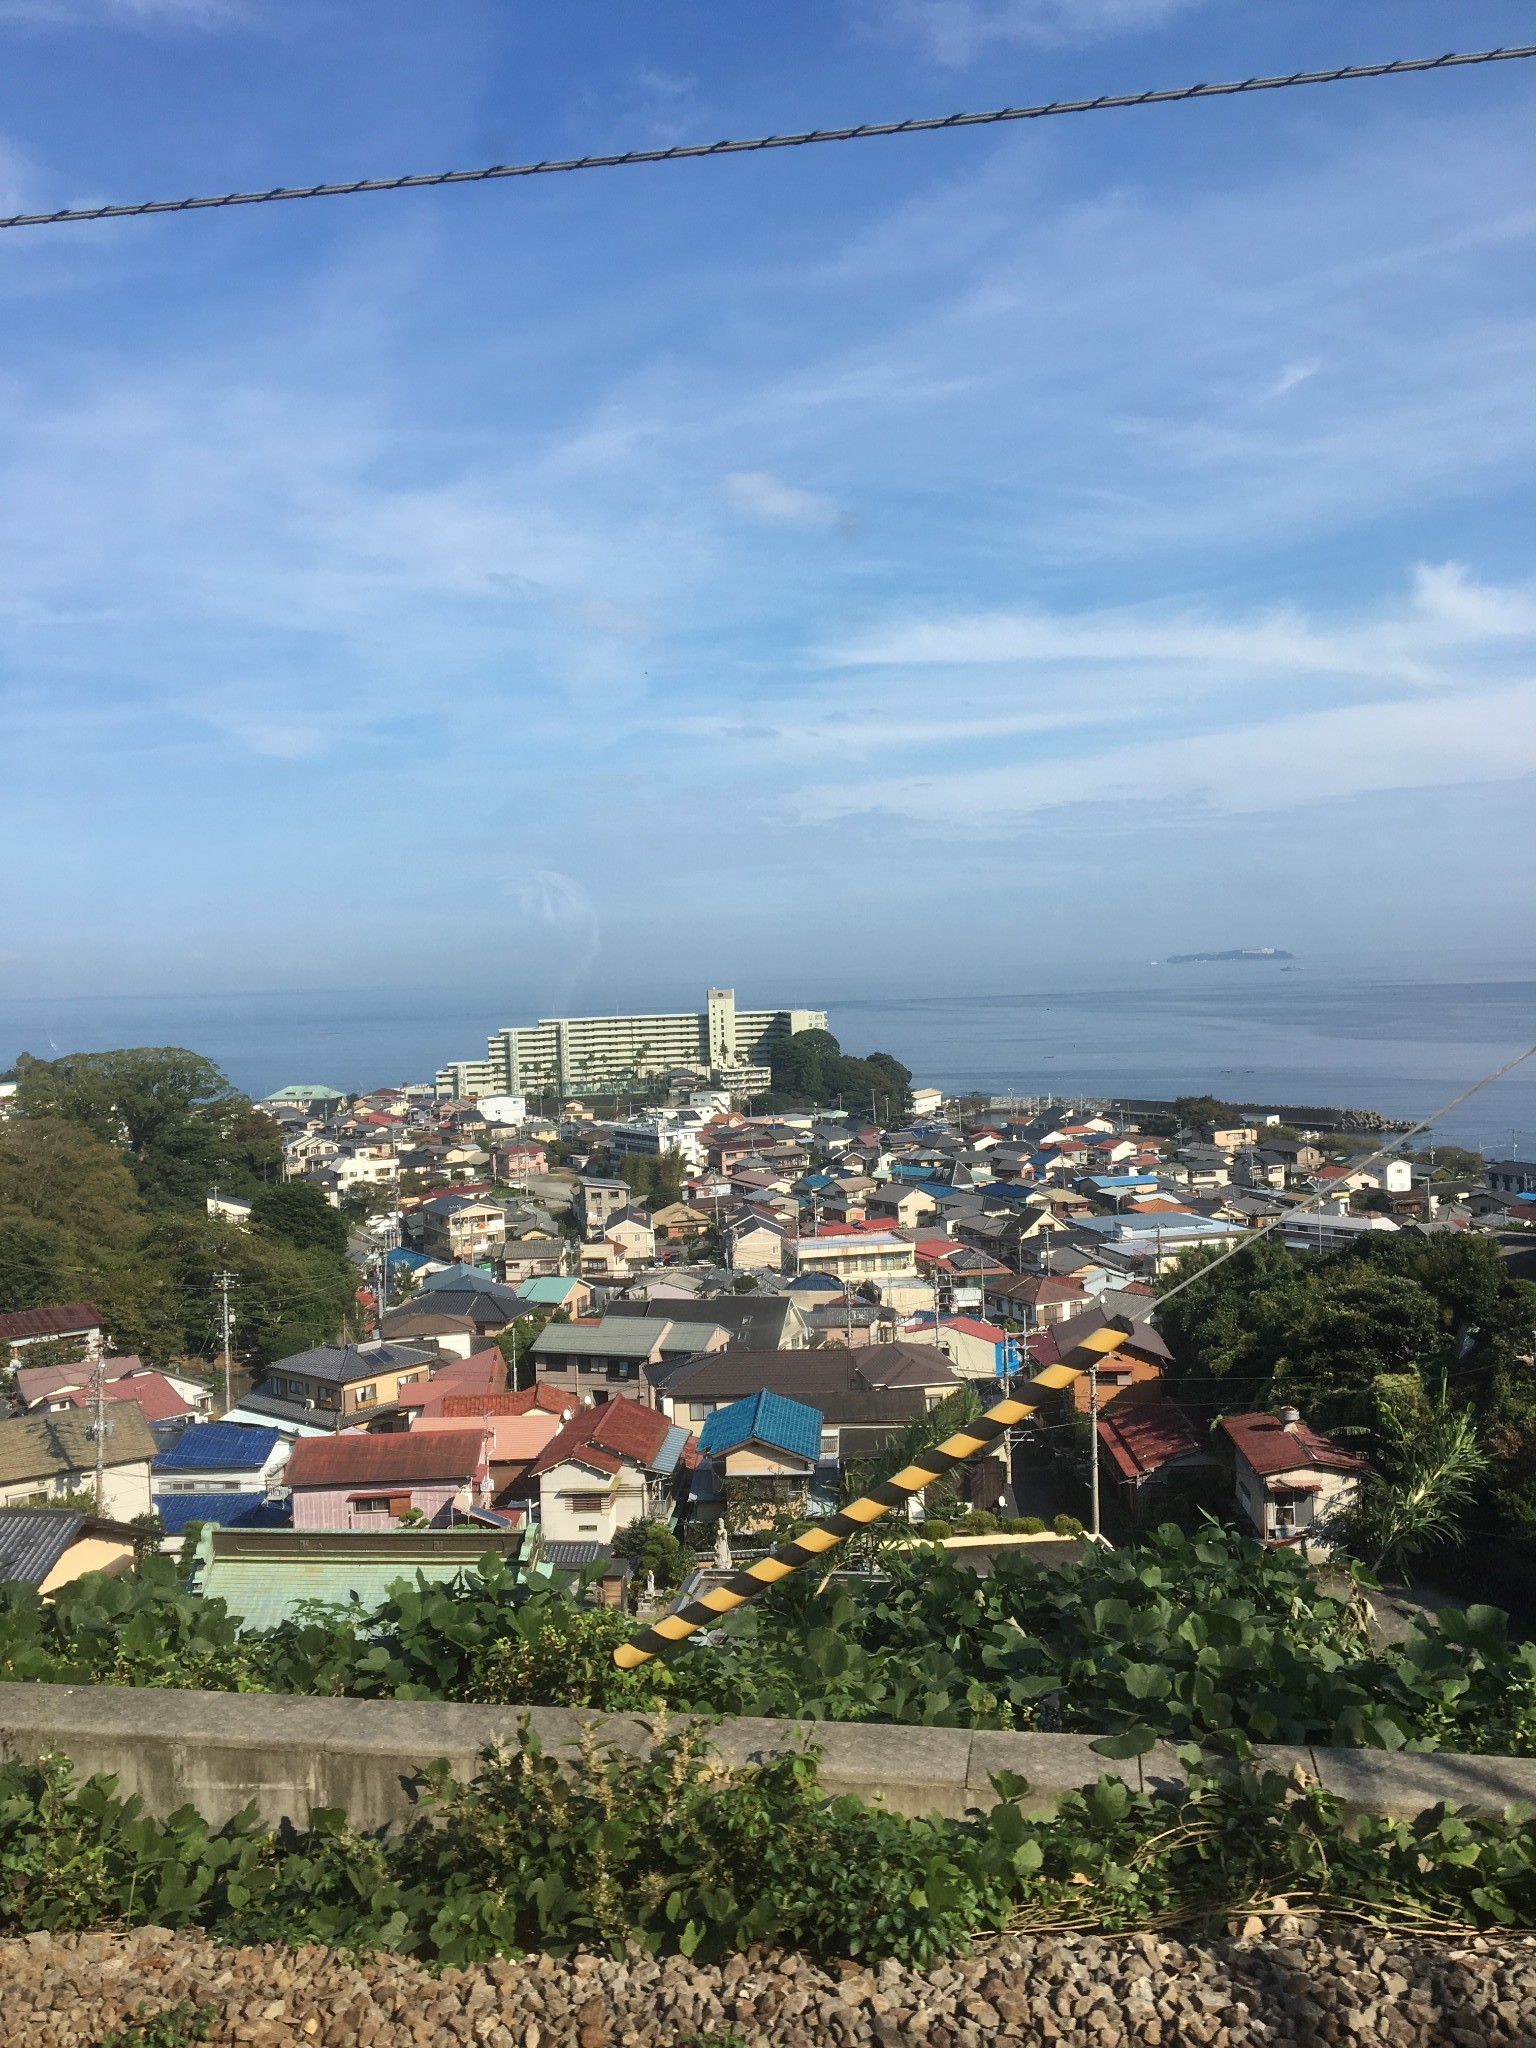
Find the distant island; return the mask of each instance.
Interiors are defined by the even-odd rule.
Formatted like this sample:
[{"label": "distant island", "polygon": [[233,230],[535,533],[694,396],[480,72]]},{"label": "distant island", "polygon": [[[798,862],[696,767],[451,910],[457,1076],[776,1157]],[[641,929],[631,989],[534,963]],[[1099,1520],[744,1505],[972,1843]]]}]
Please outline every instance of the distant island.
[{"label": "distant island", "polygon": [[1270,947],[1257,948],[1241,948],[1166,956],[1166,964],[1241,961],[1285,961],[1294,957],[1289,951]]}]

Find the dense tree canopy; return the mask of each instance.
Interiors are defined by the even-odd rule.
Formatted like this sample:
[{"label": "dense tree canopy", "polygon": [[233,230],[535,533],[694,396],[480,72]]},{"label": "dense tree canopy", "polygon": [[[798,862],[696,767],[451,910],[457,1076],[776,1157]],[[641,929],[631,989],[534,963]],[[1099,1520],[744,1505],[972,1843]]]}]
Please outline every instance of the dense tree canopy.
[{"label": "dense tree canopy", "polygon": [[227,1192],[248,1193],[279,1169],[281,1139],[276,1125],[236,1091],[214,1063],[182,1048],[130,1048],[104,1053],[70,1054],[45,1062],[24,1054],[17,1062],[17,1118],[65,1120],[124,1150],[141,1194],[152,1207],[169,1208],[200,1203],[215,1182]]},{"label": "dense tree canopy", "polygon": [[774,1044],[771,1054],[772,1093],[760,1100],[765,1108],[840,1104],[852,1114],[872,1112],[880,1123],[887,1123],[911,1111],[911,1071],[889,1054],[876,1052],[862,1059],[844,1054],[837,1039],[829,1031],[813,1030],[797,1033]]},{"label": "dense tree canopy", "polygon": [[[356,1328],[355,1276],[346,1258],[346,1224],[314,1188],[268,1180],[281,1166],[278,1127],[235,1091],[213,1063],[178,1049],[140,1049],[18,1062],[17,1114],[0,1126],[0,1312],[74,1299],[90,1300],[103,1312],[112,1346],[162,1363],[176,1357],[213,1355],[219,1340],[218,1271],[233,1273],[237,1347],[256,1364]],[[253,1229],[207,1215],[212,1186],[253,1197]]]},{"label": "dense tree canopy", "polygon": [[319,1188],[305,1181],[290,1181],[259,1188],[252,1199],[252,1224],[268,1236],[302,1250],[322,1250],[337,1254],[345,1254],[348,1236],[346,1224],[339,1210],[332,1208]]},{"label": "dense tree canopy", "polygon": [[[1159,1314],[1159,1327],[1173,1353],[1170,1388],[1185,1404],[1209,1414],[1269,1408],[1287,1400],[1323,1430],[1358,1432],[1367,1450],[1391,1439],[1395,1419],[1443,1410],[1470,1415],[1487,1456],[1477,1511],[1484,1527],[1536,1530],[1536,1368],[1532,1365],[1536,1289],[1510,1278],[1494,1241],[1468,1233],[1380,1233],[1324,1256],[1296,1255],[1268,1239],[1255,1243],[1168,1302]],[[1170,1281],[1200,1273],[1210,1254],[1188,1254]]]}]

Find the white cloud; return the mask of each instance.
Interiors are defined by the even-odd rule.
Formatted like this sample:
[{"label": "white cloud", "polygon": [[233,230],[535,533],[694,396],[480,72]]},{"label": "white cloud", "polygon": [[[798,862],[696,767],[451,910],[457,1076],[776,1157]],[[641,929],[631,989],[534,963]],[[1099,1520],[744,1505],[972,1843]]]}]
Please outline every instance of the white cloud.
[{"label": "white cloud", "polygon": [[790,484],[769,471],[732,472],[724,481],[724,491],[735,507],[747,516],[768,523],[820,527],[836,525],[840,517],[837,507],[825,497]]},{"label": "white cloud", "polygon": [[1484,643],[1515,637],[1536,638],[1536,588],[1478,585],[1461,564],[1417,565],[1410,604],[1329,625],[1314,623],[1294,609],[1269,611],[1251,619],[1227,620],[1161,606],[1067,615],[1000,613],[914,620],[871,631],[819,655],[827,667],[1010,666],[1018,668],[1178,664],[1181,668],[1220,668],[1235,675],[1346,676],[1435,686]]},{"label": "white cloud", "polygon": [[184,24],[205,29],[236,25],[248,19],[247,0],[0,0],[0,19],[42,25],[83,25],[138,27]]},{"label": "white cloud", "polygon": [[1155,28],[1206,0],[895,0],[894,6],[887,1],[879,11],[888,29],[919,39],[943,64],[966,64],[991,45],[1001,42],[1054,46],[1091,42],[1106,36]]},{"label": "white cloud", "polygon": [[1353,706],[1246,725],[1237,730],[1105,747],[998,767],[895,777],[873,784],[854,778],[804,789],[792,807],[799,822],[812,825],[871,812],[956,831],[1007,832],[1029,816],[1090,804],[1107,821],[1151,827],[1184,812],[1232,817],[1277,813],[1374,792],[1505,781],[1536,775],[1536,680],[1460,698]]}]

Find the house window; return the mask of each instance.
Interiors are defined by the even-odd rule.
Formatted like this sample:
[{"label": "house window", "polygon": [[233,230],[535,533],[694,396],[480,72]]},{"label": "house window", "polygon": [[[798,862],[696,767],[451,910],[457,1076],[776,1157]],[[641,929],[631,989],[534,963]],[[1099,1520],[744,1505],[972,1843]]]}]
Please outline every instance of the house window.
[{"label": "house window", "polygon": [[689,1403],[688,1409],[689,1419],[696,1422],[706,1420],[713,1411],[713,1403],[706,1401],[694,1401]]},{"label": "house window", "polygon": [[607,1497],[603,1495],[577,1495],[571,1497],[571,1512],[578,1514],[600,1514],[607,1505]]},{"label": "house window", "polygon": [[288,1392],[295,1397],[302,1398],[307,1395],[308,1390],[305,1382],[291,1379],[287,1382]]},{"label": "house window", "polygon": [[356,1512],[363,1514],[389,1515],[390,1509],[390,1500],[386,1497],[359,1498],[354,1504]]},{"label": "house window", "polygon": [[357,1387],[354,1391],[355,1406],[375,1405],[377,1398],[377,1387],[375,1383],[370,1385]]}]

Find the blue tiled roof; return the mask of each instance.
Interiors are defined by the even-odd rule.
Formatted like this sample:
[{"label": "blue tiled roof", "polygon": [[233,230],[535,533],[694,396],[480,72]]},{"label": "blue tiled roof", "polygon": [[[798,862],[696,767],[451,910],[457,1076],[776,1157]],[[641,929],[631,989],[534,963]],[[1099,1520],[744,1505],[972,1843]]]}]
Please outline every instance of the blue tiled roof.
[{"label": "blue tiled roof", "polygon": [[221,1526],[287,1526],[289,1512],[255,1493],[218,1492],[214,1493],[157,1493],[152,1496],[153,1505],[167,1534],[180,1535],[191,1522],[211,1523]]},{"label": "blue tiled roof", "polygon": [[172,1448],[159,1454],[153,1461],[153,1471],[263,1468],[282,1435],[280,1430],[253,1425],[214,1421],[186,1428]]},{"label": "blue tiled roof", "polygon": [[705,1422],[699,1441],[702,1455],[716,1456],[754,1440],[789,1452],[813,1463],[820,1457],[822,1414],[810,1405],[764,1390],[713,1412]]}]

